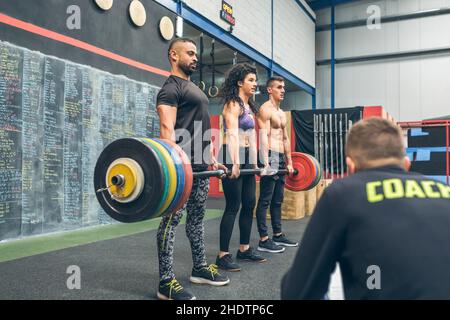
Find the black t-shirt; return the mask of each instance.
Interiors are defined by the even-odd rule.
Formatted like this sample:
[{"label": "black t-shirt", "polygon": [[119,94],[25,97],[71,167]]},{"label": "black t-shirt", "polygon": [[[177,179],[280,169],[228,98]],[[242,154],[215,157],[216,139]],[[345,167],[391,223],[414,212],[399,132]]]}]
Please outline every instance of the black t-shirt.
[{"label": "black t-shirt", "polygon": [[206,95],[192,82],[173,75],[171,75],[165,82],[158,94],[157,99],[157,105],[169,105],[177,108],[177,114],[175,126],[176,139],[176,143],[180,145],[191,160],[192,167],[194,171],[201,171],[205,170],[210,162],[209,146],[211,141],[209,106],[209,101]]},{"label": "black t-shirt", "polygon": [[327,291],[331,273],[339,262],[346,299],[450,299],[450,187],[419,174],[407,172],[394,165],[359,172],[347,178],[333,182],[324,192],[307,227],[292,268],[282,279],[282,299],[321,299]]}]

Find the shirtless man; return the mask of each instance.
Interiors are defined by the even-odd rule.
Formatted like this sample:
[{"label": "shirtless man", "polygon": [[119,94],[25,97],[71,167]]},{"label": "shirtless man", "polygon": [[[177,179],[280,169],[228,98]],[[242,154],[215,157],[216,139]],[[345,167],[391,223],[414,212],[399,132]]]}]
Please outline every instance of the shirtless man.
[{"label": "shirtless man", "polygon": [[[262,105],[257,116],[258,125],[260,129],[260,157],[265,169],[282,169],[286,168],[291,175],[293,172],[290,145],[286,124],[287,122],[286,117],[280,105],[284,98],[285,88],[284,78],[273,76],[267,82],[267,89],[269,96],[269,100]],[[281,226],[281,206],[283,201],[285,180],[285,175],[262,175],[260,182],[260,195],[257,206],[256,212],[257,224],[260,237],[259,245],[257,249],[261,251],[276,253],[283,252],[286,246],[293,247],[298,246],[298,242],[291,241],[283,234]],[[273,235],[272,240],[268,236],[268,229],[266,223],[266,211],[270,207],[271,220]]]}]

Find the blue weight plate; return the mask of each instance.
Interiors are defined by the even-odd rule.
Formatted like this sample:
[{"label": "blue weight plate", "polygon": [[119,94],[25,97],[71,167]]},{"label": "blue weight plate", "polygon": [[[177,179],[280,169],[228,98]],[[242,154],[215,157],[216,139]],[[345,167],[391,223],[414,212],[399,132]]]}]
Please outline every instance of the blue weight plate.
[{"label": "blue weight plate", "polygon": [[175,195],[171,203],[168,208],[163,214],[169,213],[170,214],[178,204],[182,197],[185,186],[185,175],[182,161],[176,150],[168,143],[159,139],[152,139],[159,143],[164,147],[165,147],[170,154],[174,161],[177,173],[177,187]]}]

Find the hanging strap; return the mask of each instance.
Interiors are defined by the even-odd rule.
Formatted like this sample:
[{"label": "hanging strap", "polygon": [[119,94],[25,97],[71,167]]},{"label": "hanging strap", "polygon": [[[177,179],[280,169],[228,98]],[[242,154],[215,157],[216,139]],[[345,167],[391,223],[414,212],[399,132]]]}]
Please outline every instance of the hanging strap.
[{"label": "hanging strap", "polygon": [[211,97],[215,97],[218,95],[219,91],[218,87],[215,84],[215,41],[216,40],[212,39],[211,46],[211,53],[210,53],[212,61],[212,83],[208,91],[209,96]]},{"label": "hanging strap", "polygon": [[204,36],[202,32],[200,35],[200,47],[199,66],[199,88],[203,91],[205,90],[206,86],[204,81],[203,80],[203,60],[204,44],[204,40],[203,38]]}]

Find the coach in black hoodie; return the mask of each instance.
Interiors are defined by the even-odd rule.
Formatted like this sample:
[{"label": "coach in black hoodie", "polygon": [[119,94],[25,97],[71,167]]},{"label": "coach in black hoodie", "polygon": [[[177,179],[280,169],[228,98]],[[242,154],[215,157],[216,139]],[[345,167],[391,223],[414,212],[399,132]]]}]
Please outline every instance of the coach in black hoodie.
[{"label": "coach in black hoodie", "polygon": [[340,263],[345,299],[450,299],[450,186],[437,182],[417,173],[407,172],[411,163],[405,156],[402,133],[396,125],[380,118],[372,118],[358,122],[349,132],[346,146],[347,162],[351,176],[334,182],[324,192],[314,211],[291,269],[282,279],[281,299],[322,299],[327,291],[330,278],[336,264]]}]

